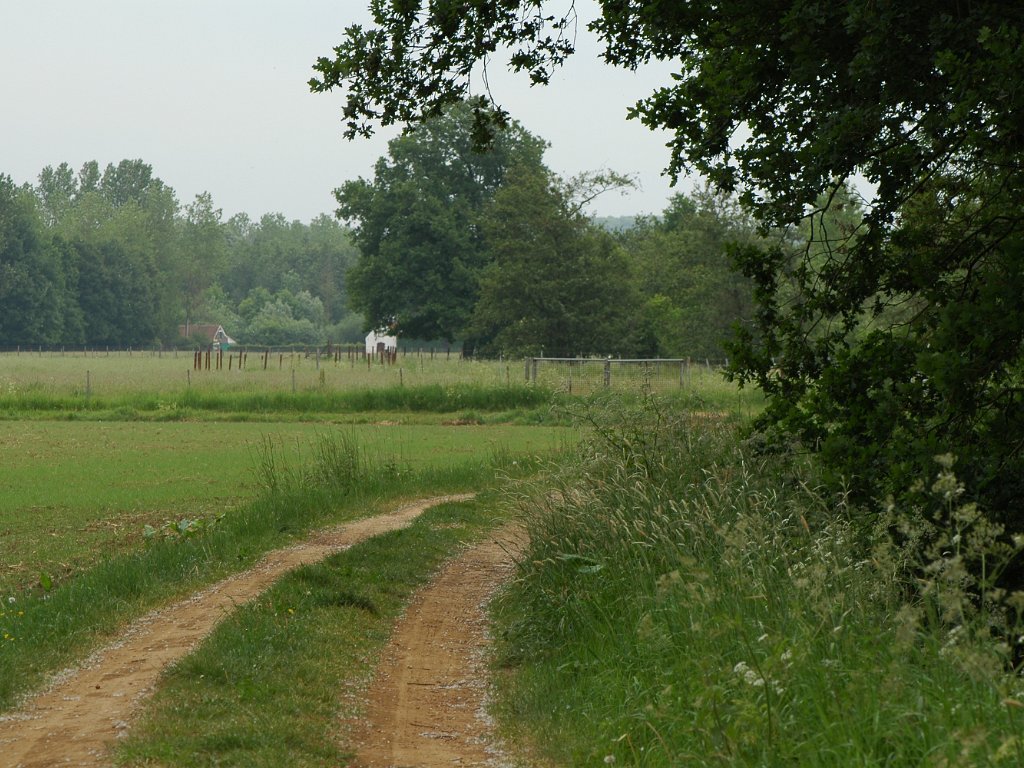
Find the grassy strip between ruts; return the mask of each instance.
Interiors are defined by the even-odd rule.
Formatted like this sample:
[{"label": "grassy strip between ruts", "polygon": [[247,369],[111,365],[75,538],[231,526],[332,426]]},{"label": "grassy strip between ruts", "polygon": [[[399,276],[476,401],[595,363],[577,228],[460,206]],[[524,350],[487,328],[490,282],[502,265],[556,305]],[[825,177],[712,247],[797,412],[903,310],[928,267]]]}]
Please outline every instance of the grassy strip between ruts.
[{"label": "grassy strip between ruts", "polygon": [[[504,455],[484,456],[452,466],[426,468],[394,476],[386,465],[370,467],[363,462],[357,446],[345,443],[327,449],[303,471],[316,477],[278,467],[264,467],[263,471],[279,475],[275,491],[230,513],[212,527],[185,531],[174,537],[154,537],[146,547],[110,558],[46,594],[26,597],[0,605],[0,711],[13,707],[17,696],[39,685],[45,676],[75,661],[116,635],[125,623],[168,600],[188,594],[224,576],[250,566],[265,551],[292,541],[314,528],[362,516],[403,498],[486,487],[493,482],[497,465],[514,459]],[[515,469],[524,469],[522,458]]]},{"label": "grassy strip between ruts", "polygon": [[115,758],[119,765],[219,766],[336,766],[351,756],[344,723],[360,713],[362,691],[394,622],[416,588],[426,583],[434,572],[465,543],[477,540],[501,519],[501,505],[492,493],[468,502],[442,504],[427,511],[408,528],[376,537],[322,561],[293,571],[262,596],[224,621],[200,648],[172,668],[129,737],[118,745]]}]

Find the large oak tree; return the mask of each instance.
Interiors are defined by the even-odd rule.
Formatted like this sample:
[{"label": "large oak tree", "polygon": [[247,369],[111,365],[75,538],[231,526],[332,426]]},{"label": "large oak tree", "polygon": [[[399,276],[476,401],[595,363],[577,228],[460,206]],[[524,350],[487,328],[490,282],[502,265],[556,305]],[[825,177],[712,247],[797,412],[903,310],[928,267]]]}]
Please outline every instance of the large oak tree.
[{"label": "large oak tree", "polygon": [[[954,450],[969,492],[1011,520],[1024,496],[1024,310],[1024,163],[1024,5],[994,0],[871,0],[825,3],[810,0],[599,0],[601,14],[591,28],[604,40],[606,63],[631,69],[653,59],[677,62],[677,75],[653,93],[640,95],[630,116],[671,133],[668,171],[698,170],[722,191],[739,193],[766,230],[827,227],[836,193],[849,182],[859,183],[866,196],[860,219],[849,231],[819,232],[814,245],[793,253],[789,235],[773,249],[750,245],[739,254],[743,271],[756,283],[757,325],[737,346],[735,377],[760,383],[771,399],[766,421],[822,452],[827,464],[864,495],[903,490],[932,471],[931,454]],[[539,0],[383,0],[373,3],[374,25],[349,27],[332,56],[318,60],[314,91],[343,86],[349,135],[368,132],[375,123],[416,122],[468,96],[472,69],[504,55],[509,66],[542,84],[573,49],[574,4]],[[478,112],[478,136],[503,123],[501,109]]]},{"label": "large oak tree", "polygon": [[479,293],[469,329],[480,341],[480,351],[488,354],[565,356],[588,355],[631,355],[637,344],[637,301],[624,252],[609,233],[593,225],[574,205],[567,189],[545,168],[512,167],[506,180],[484,212],[482,227],[490,262],[481,275]]},{"label": "large oak tree", "polygon": [[354,223],[353,235],[362,255],[348,277],[352,306],[363,312],[370,328],[390,327],[398,333],[415,338],[455,340],[462,337],[479,294],[479,275],[489,260],[480,225],[480,216],[513,165],[540,167],[545,143],[514,124],[498,132],[490,147],[482,150],[474,145],[472,109],[460,103],[390,143],[388,155],[377,160],[373,179],[349,180],[336,192],[339,216]]}]

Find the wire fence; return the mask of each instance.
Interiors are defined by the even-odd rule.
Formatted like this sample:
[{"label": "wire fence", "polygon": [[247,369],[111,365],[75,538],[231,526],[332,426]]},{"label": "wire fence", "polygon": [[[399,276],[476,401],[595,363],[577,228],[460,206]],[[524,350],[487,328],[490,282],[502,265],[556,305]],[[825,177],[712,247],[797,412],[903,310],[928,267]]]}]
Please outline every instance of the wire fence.
[{"label": "wire fence", "polygon": [[292,350],[238,346],[223,350],[112,348],[19,348],[0,352],[0,393],[22,391],[80,391],[84,393],[144,390],[159,392],[195,387],[219,390],[252,389],[292,390],[307,389],[469,384],[536,385],[571,395],[587,395],[605,390],[642,393],[706,392],[726,385],[721,371],[725,361],[685,359],[538,358],[490,360],[463,357],[458,350],[407,349],[367,354],[359,345],[332,345],[328,347]]},{"label": "wire fence", "polygon": [[528,383],[540,385],[571,394],[587,394],[608,390],[660,393],[683,389],[693,389],[709,377],[720,378],[727,361],[680,359],[549,358],[536,357],[525,360],[525,378]]},{"label": "wire fence", "polygon": [[464,358],[461,346],[419,345],[403,345],[398,348],[379,348],[368,351],[363,343],[328,343],[324,345],[297,344],[293,345],[276,345],[234,344],[224,347],[208,344],[197,347],[189,345],[168,346],[151,345],[145,346],[20,345],[14,346],[0,346],[0,355],[46,357],[81,357],[86,358],[109,357],[179,357],[191,359],[197,352],[213,355],[221,353],[225,360],[228,355],[248,355],[303,356],[322,360],[363,359],[370,357],[376,362],[395,364],[402,358],[453,360]]}]

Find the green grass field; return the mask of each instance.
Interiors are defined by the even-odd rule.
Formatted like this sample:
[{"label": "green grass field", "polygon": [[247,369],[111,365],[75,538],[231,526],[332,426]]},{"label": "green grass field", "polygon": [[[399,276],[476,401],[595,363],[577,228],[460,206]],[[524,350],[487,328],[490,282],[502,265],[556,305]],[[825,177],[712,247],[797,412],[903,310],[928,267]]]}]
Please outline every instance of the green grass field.
[{"label": "green grass field", "polygon": [[634,364],[610,361],[606,381],[603,360],[596,359],[567,363],[545,362],[533,371],[525,360],[479,360],[415,352],[401,353],[393,364],[343,357],[338,359],[299,353],[273,353],[267,358],[255,351],[245,354],[243,368],[238,366],[238,352],[223,358],[219,370],[211,357],[211,369],[194,369],[193,352],[121,352],[84,352],[0,353],[0,400],[34,395],[111,397],[143,393],[153,396],[179,397],[190,390],[198,395],[230,393],[333,392],[373,388],[441,386],[520,387],[531,381],[548,390],[579,395],[600,392],[606,383],[617,391],[673,393],[697,392],[734,400],[735,387],[723,384],[720,371],[698,362],[683,365],[666,361]]},{"label": "green grass field", "polygon": [[168,521],[216,516],[254,498],[260,489],[255,471],[261,450],[269,441],[284,460],[299,467],[307,460],[319,436],[340,433],[360,446],[370,460],[388,461],[398,472],[463,463],[496,454],[546,454],[573,440],[574,431],[556,427],[409,425],[275,423],[195,422],[96,422],[0,421],[0,594],[36,583],[42,571],[59,580],[82,569],[106,554],[141,544],[145,525],[157,527]]},{"label": "green grass field", "polygon": [[192,371],[190,354],[37,355],[0,354],[0,595],[11,608],[0,619],[0,709],[11,706],[15,696],[113,636],[124,623],[155,606],[250,564],[260,553],[324,525],[364,515],[416,496],[487,488],[505,471],[517,472],[577,441],[579,434],[550,413],[551,392],[510,381],[500,365],[410,358],[408,365],[364,367],[287,355],[275,366],[225,370]]},{"label": "green grass field", "polygon": [[[194,370],[190,352],[46,353],[0,354],[0,594],[34,585],[41,576],[61,581],[107,555],[140,545],[145,526],[219,515],[253,499],[259,490],[255,474],[261,450],[272,443],[278,460],[301,467],[321,434],[342,430],[370,459],[387,462],[398,471],[453,466],[499,453],[519,455],[550,452],[572,436],[565,428],[513,426],[509,420],[547,421],[548,392],[511,382],[509,365],[461,361],[455,356],[407,355],[394,365],[286,354],[268,357],[265,370],[261,356],[250,353],[241,371],[235,354],[220,370]],[[503,423],[480,426],[485,418]]]},{"label": "green grass field", "polygon": [[[572,386],[524,383],[522,365],[409,357],[390,367],[285,356],[239,370],[191,370],[192,355],[0,355],[0,593],[7,609],[0,613],[0,712],[59,670],[119,635],[128,621],[253,563],[264,552],[309,534],[311,530],[395,506],[404,499],[468,490],[482,492],[475,503],[435,513],[458,516],[460,527],[428,525],[375,542],[336,560],[350,589],[349,560],[357,564],[368,592],[403,581],[402,591],[352,639],[352,644],[324,667],[324,654],[351,619],[334,613],[312,614],[302,638],[275,646],[279,618],[256,607],[225,626],[179,669],[245,658],[243,637],[257,642],[269,678],[253,683],[263,693],[273,692],[299,668],[324,679],[323,696],[296,695],[287,717],[276,695],[250,701],[270,733],[298,733],[289,717],[326,726],[286,759],[293,764],[321,764],[325,750],[344,754],[348,747],[333,740],[331,724],[341,705],[329,691],[343,690],[371,668],[393,613],[462,539],[462,525],[477,527],[478,534],[507,515],[511,498],[522,500],[523,477],[547,484],[538,466],[557,467],[597,423],[587,416],[588,407],[630,414],[643,397],[602,391],[582,396],[577,375]],[[217,733],[178,716],[196,695],[212,707],[234,712],[231,685],[218,692],[218,700],[187,674],[168,677],[166,689],[118,759],[129,764],[180,763],[176,755],[195,754],[199,765],[215,756],[226,764],[249,765],[264,746],[227,755],[206,738],[247,741],[252,717],[226,719]],[[714,372],[697,370],[665,401],[672,410],[695,412],[698,423],[718,423],[724,411],[748,413],[760,407],[758,397],[729,388]],[[268,765],[282,760],[267,752]]]},{"label": "green grass field", "polygon": [[[466,490],[482,491],[475,501],[440,508],[409,530],[366,543],[276,585],[268,597],[228,620],[189,658],[171,670],[116,760],[129,765],[316,765],[338,763],[351,748],[337,736],[337,716],[358,709],[358,698],[341,696],[364,679],[401,605],[473,526],[473,538],[512,513],[523,516],[532,542],[494,613],[497,658],[496,720],[514,744],[557,765],[892,765],[1024,765],[1024,691],[1015,639],[1024,636],[1024,594],[978,593],[947,553],[925,563],[891,535],[898,526],[923,522],[910,510],[891,510],[878,526],[859,524],[876,514],[822,494],[807,456],[761,454],[743,438],[742,420],[760,407],[759,399],[710,378],[666,399],[609,394],[586,399],[512,381],[497,364],[436,363],[433,380],[354,384],[342,388],[343,364],[291,383],[291,372],[195,372],[190,396],[165,358],[123,358],[123,370],[93,368],[94,358],[22,357],[0,358],[0,587],[11,594],[0,612],[0,711],[61,668],[117,635],[130,619],[252,563],[260,554],[325,525],[371,513],[412,497]],[[1024,551],[1000,545],[981,510],[957,509],[968,558],[997,567]],[[311,600],[299,623],[279,609],[312,597],[312,582],[323,605],[355,585],[381,612],[351,617]],[[205,516],[217,522],[178,534],[143,536],[144,525]],[[956,481],[946,470],[921,482],[935,494]],[[108,375],[121,391],[100,392]],[[293,686],[297,678],[317,681],[317,687]],[[89,370],[89,390],[74,389]],[[552,457],[540,473],[534,456]],[[358,374],[392,376],[388,368]],[[90,412],[85,401],[108,400]]]}]

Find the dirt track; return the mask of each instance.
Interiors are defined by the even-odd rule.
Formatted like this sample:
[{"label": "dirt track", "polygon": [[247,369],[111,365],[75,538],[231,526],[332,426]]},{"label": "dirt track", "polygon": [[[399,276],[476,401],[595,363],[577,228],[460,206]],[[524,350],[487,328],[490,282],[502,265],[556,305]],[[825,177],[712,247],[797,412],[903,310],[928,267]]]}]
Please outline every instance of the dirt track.
[{"label": "dirt track", "polygon": [[228,613],[237,606],[257,596],[288,571],[303,564],[315,562],[370,537],[406,526],[428,507],[447,501],[465,499],[469,496],[451,496],[420,501],[392,513],[355,522],[322,533],[299,545],[270,553],[253,569],[225,580],[183,602],[155,612],[135,623],[119,641],[94,655],[80,669],[67,671],[45,692],[32,699],[19,711],[0,718],[0,765],[15,768],[46,768],[59,765],[82,766],[106,766],[107,746],[126,728],[141,700],[152,690],[165,666],[187,654]]},{"label": "dirt track", "polygon": [[511,573],[513,554],[521,544],[521,531],[505,528],[487,542],[468,550],[448,565],[428,587],[418,593],[394,633],[369,694],[367,718],[354,729],[358,753],[353,766],[364,768],[467,766],[493,766],[501,764],[500,750],[491,740],[484,710],[487,677],[483,653],[487,641],[485,606],[495,589]]}]

